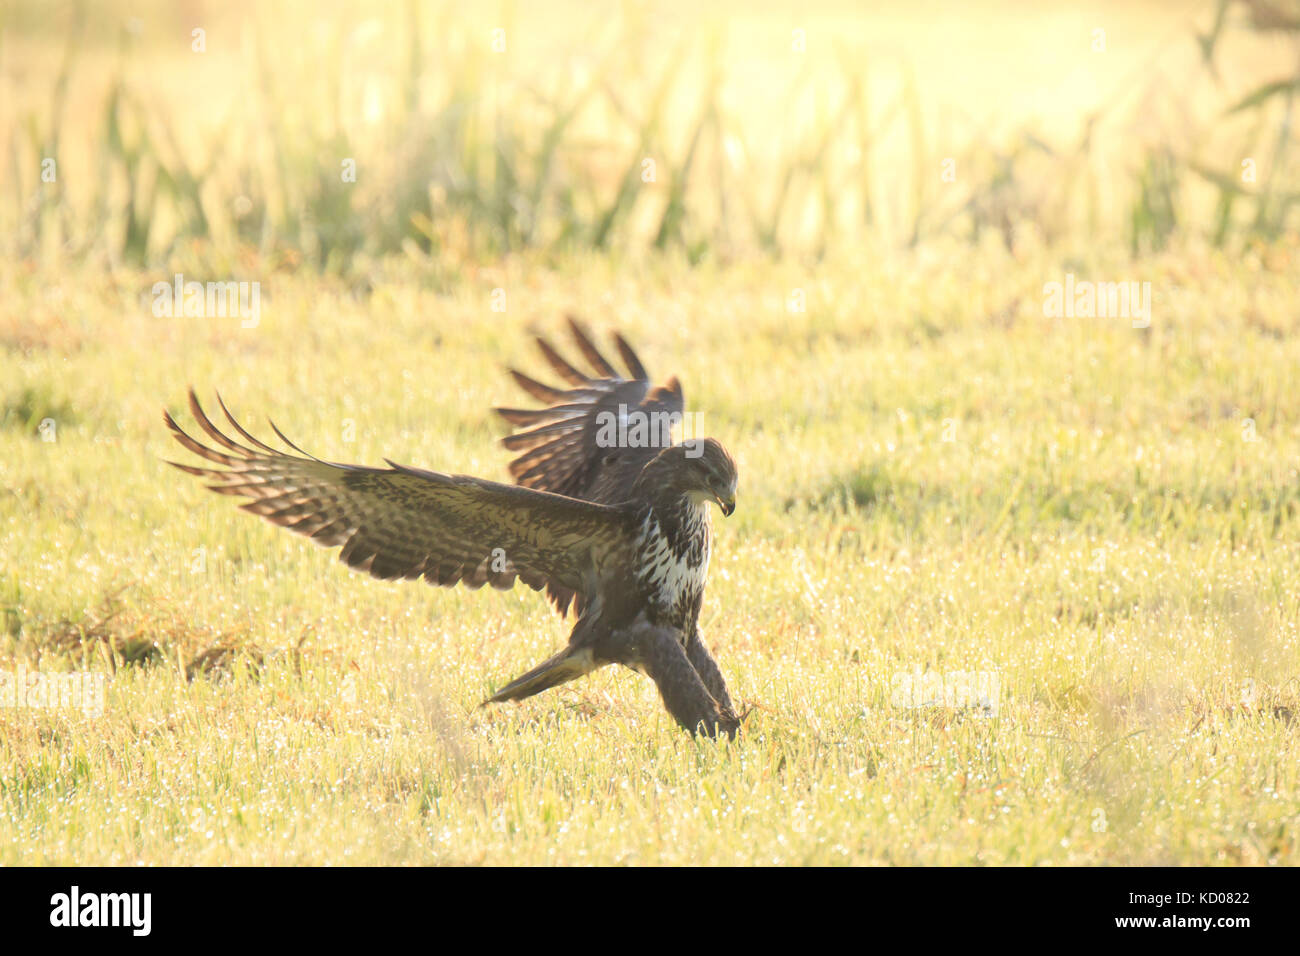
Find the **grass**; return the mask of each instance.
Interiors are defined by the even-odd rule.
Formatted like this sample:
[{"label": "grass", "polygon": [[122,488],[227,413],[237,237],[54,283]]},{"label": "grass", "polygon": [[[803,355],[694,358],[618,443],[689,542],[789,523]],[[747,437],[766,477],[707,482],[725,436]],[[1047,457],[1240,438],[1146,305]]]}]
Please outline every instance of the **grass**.
[{"label": "grass", "polygon": [[11,54],[0,74],[1,251],[13,257],[140,267],[179,261],[223,275],[249,268],[249,258],[364,278],[376,257],[407,256],[443,273],[516,252],[673,250],[693,263],[762,254],[822,259],[834,248],[869,241],[915,246],[936,238],[997,236],[1013,251],[1040,240],[1065,245],[1103,233],[1123,234],[1134,255],[1160,250],[1181,233],[1227,248],[1288,235],[1300,221],[1300,156],[1291,133],[1300,27],[1263,26],[1230,0],[1187,5],[1100,3],[1086,16],[1066,5],[1023,11],[1023,5],[991,0],[953,16],[895,1],[864,16],[832,0],[807,7],[793,26],[778,15],[730,7],[707,16],[677,0],[647,11],[631,3],[600,17],[566,0],[523,9],[410,2],[359,13],[296,3],[177,7],[148,0],[135,6],[15,3],[0,39]]},{"label": "grass", "polygon": [[[424,289],[415,265],[393,263],[362,297],[339,279],[286,275],[269,280],[257,329],[230,319],[156,319],[140,299],[152,273],[45,275],[7,265],[0,275],[0,328],[28,329],[4,349],[6,408],[32,404],[74,413],[49,442],[24,426],[0,429],[0,593],[4,606],[4,666],[106,673],[104,714],[0,709],[0,863],[571,863],[1294,864],[1300,811],[1299,652],[1300,399],[1289,385],[1297,360],[1297,246],[1269,245],[1247,260],[1194,245],[1127,265],[1157,290],[1150,329],[1110,319],[1043,319],[1039,287],[1067,271],[1117,275],[1115,263],[1019,262],[989,242],[957,274],[934,252],[895,253],[864,274],[855,261],[688,268],[667,256],[633,272],[595,254],[549,265],[522,258],[443,290]],[[476,709],[486,692],[551,652],[567,631],[533,592],[475,593],[376,582],[350,573],[325,552],[249,517],[160,461],[182,455],[161,427],[161,405],[180,413],[186,384],[221,392],[250,426],[266,412],[296,441],[323,457],[372,463],[382,457],[493,477],[505,475],[489,405],[513,396],[499,365],[533,362],[525,335],[572,309],[629,334],[656,376],[682,375],[689,405],[737,456],[742,475],[738,514],[716,522],[717,549],[702,623],[736,694],[754,709],[739,743],[695,742],[673,727],[644,678],[611,670],[516,706]],[[964,707],[897,707],[890,697],[899,673],[990,671],[1001,682],[995,717]],[[806,289],[806,313],[788,311],[793,288]],[[489,307],[496,287],[508,289],[506,313]]]},{"label": "grass", "polygon": [[[537,6],[383,5],[365,16],[291,3],[176,7],[147,0],[133,6],[11,3],[0,17],[0,691],[0,864],[489,863],[1296,864],[1300,838],[1300,395],[1300,240],[1293,105],[1298,32],[1267,23],[1269,4],[1096,4],[1090,12],[989,1],[946,16],[934,5],[880,3],[868,18],[830,0],[784,16],[670,2],[598,18],[564,0]],[[738,513],[715,523],[716,549],[701,625],[749,719],[739,742],[694,741],[674,727],[644,677],[612,670],[510,707],[478,708],[485,695],[556,649],[568,632],[536,593],[450,591],[360,578],[308,543],[249,517],[161,461],[186,457],[162,427],[161,408],[182,413],[186,385],[221,394],[258,435],[268,414],[304,448],[331,460],[406,463],[503,479],[506,459],[490,406],[519,400],[501,366],[534,364],[529,332],[557,332],[569,311],[629,336],[656,377],[681,376],[689,407],[739,461]],[[180,273],[188,280],[258,282],[260,319],[154,316],[151,289]],[[1078,281],[1151,283],[1152,319],[1049,317],[1045,285]],[[103,676],[103,709],[5,707],[4,679],[34,673]],[[989,699],[911,699],[899,687],[976,673],[996,683]]]}]

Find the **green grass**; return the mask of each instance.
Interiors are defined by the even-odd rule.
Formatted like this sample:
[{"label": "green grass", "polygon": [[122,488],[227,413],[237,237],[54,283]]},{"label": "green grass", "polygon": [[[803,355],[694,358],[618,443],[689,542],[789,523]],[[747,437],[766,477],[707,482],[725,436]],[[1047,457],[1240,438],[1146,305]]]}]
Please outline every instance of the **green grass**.
[{"label": "green grass", "polygon": [[[0,666],[106,673],[104,714],[0,709],[0,863],[608,863],[1295,864],[1300,832],[1300,560],[1298,250],[1292,241],[1229,257],[1192,244],[1140,259],[1012,257],[996,242],[874,255],[854,250],[810,268],[791,263],[690,267],[672,254],[630,264],[604,255],[524,258],[433,285],[418,263],[375,266],[364,291],[331,277],[275,272],[263,280],[261,325],[244,330],[237,319],[155,319],[147,304],[155,273],[0,266]],[[681,375],[690,407],[736,456],[741,474],[737,515],[715,520],[716,552],[701,625],[736,695],[754,710],[736,744],[694,741],[673,726],[644,677],[614,669],[514,706],[476,709],[484,694],[552,651],[568,632],[534,592],[453,592],[351,574],[328,553],[244,514],[160,460],[185,457],[161,425],[162,406],[182,413],[186,384],[221,394],[258,434],[268,413],[299,444],[322,457],[375,464],[384,458],[501,479],[506,459],[489,406],[516,397],[500,366],[534,362],[526,331],[553,330],[570,309],[629,335],[655,376]],[[1065,276],[1151,280],[1156,304],[1149,330],[1121,320],[1043,318],[1041,285]],[[996,713],[891,704],[891,681],[913,670],[993,672],[1002,685]],[[56,419],[53,442],[31,427],[35,417]],[[805,290],[807,312],[788,311],[792,289]],[[507,289],[507,312],[489,308],[496,287]]]},{"label": "green grass", "polygon": [[936,239],[997,237],[1012,251],[1120,235],[1136,256],[1192,236],[1226,248],[1287,236],[1300,224],[1300,158],[1292,126],[1300,29],[1264,29],[1221,0],[1185,5],[1104,1],[1089,12],[992,0],[934,8],[893,0],[864,11],[832,0],[787,15],[726,3],[703,16],[695,4],[671,0],[650,11],[631,3],[597,15],[570,0],[524,5],[393,3],[361,11],[302,3],[177,6],[148,0],[131,5],[17,1],[0,21],[0,253],[15,258],[139,267],[185,261],[225,275],[248,268],[252,250],[261,262],[297,264],[364,279],[376,258],[402,255],[426,264],[435,277],[519,251],[672,251],[691,261],[731,261],[748,253],[819,258],[863,241],[915,246]]},{"label": "green grass", "polygon": [[[0,673],[94,673],[106,681],[103,714],[0,707],[0,863],[469,863],[1296,864],[1300,836],[1300,394],[1300,255],[1293,106],[1297,32],[1253,25],[1244,6],[1100,3],[1092,14],[989,0],[944,18],[910,3],[884,3],[866,17],[830,1],[785,16],[672,2],[598,18],[565,0],[534,7],[394,4],[362,16],[299,4],[175,8],[146,0],[137,6],[10,3],[0,21]],[[187,457],[162,427],[162,406],[182,414],[186,385],[221,394],[258,435],[268,414],[300,445],[329,460],[401,462],[504,479],[495,404],[519,401],[501,366],[534,364],[529,332],[558,332],[568,311],[626,334],[657,377],[681,376],[690,410],[735,454],[741,475],[737,514],[721,520],[701,626],[749,720],[736,743],[693,740],[674,727],[644,677],[610,670],[520,704],[479,710],[483,696],[560,646],[568,632],[536,593],[451,591],[360,578],[305,541],[255,520],[161,461]],[[179,272],[196,281],[259,281],[261,320],[154,317],[149,290]],[[1151,282],[1153,320],[1046,318],[1043,286],[1066,279]],[[996,707],[905,706],[894,692],[905,675],[973,673],[997,679]]]}]

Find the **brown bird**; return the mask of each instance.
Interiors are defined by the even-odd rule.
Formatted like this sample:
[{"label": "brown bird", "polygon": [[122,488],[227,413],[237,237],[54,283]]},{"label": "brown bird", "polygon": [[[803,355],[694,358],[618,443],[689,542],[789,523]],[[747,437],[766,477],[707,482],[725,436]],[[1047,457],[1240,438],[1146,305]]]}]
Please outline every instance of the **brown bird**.
[{"label": "brown bird", "polygon": [[221,409],[240,443],[213,425],[190,390],[190,412],[217,449],[193,439],[164,411],[164,420],[179,443],[217,468],[169,463],[212,482],[207,488],[250,500],[240,507],[329,547],[341,547],[340,560],[379,579],[420,579],[443,586],[510,588],[516,579],[547,594],[563,616],[571,607],[577,617],[566,648],[493,694],[486,703],[522,699],[615,662],[642,672],[655,681],[670,715],[692,733],[735,735],[740,725],[720,670],[699,634],[698,623],[710,553],[710,502],[729,515],[734,511],[737,474],[731,455],[712,437],[673,444],[672,427],[683,420],[683,393],[676,379],[654,388],[636,354],[621,336],[613,337],[629,378],[614,369],[575,320],[569,322],[575,345],[595,374],[584,373],[539,336],[536,344],[567,387],[553,388],[512,369],[510,374],[525,391],[546,404],[538,409],[496,409],[519,430],[502,441],[519,454],[509,465],[517,486],[398,465],[380,468],[326,462],[307,454],[271,426],[295,454],[279,451],[256,439],[236,421],[218,395]]}]

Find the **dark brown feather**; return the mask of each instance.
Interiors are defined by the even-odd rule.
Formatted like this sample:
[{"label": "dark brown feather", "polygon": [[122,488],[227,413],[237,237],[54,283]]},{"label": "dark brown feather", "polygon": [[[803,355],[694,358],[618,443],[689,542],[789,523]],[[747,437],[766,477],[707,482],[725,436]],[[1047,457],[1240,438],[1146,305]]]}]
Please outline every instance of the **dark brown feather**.
[{"label": "dark brown feather", "polygon": [[[615,345],[632,378],[624,379],[602,354],[583,325],[570,316],[569,328],[577,349],[600,377],[591,379],[560,354],[543,336],[536,342],[547,362],[572,389],[554,388],[513,369],[509,373],[525,392],[547,405],[538,409],[497,408],[498,415],[521,430],[502,439],[504,447],[519,454],[508,465],[512,478],[522,486],[608,504],[626,501],[643,466],[665,447],[659,442],[640,447],[600,447],[602,415],[618,415],[624,405],[628,412],[647,416],[681,414],[685,403],[680,384],[674,376],[663,385],[652,387],[644,365],[622,335],[614,335]],[[559,587],[547,590],[562,615],[571,606],[575,595]]]},{"label": "dark brown feather", "polygon": [[[580,591],[602,553],[627,545],[634,532],[621,510],[540,491],[463,476],[447,475],[394,464],[384,469],[326,462],[298,449],[276,428],[276,433],[305,458],[277,451],[250,436],[222,406],[234,429],[250,446],[240,445],[213,425],[191,390],[190,407],[201,430],[225,452],[204,445],[184,431],[167,412],[163,418],[178,443],[217,468],[172,463],[184,472],[212,480],[211,490],[250,499],[241,508],[326,546],[342,546],[341,560],[380,579],[425,577],[431,584],[509,587],[516,577],[535,589],[548,585]],[[492,557],[504,554],[504,570],[492,570]]]},{"label": "dark brown feather", "polygon": [[568,322],[571,333],[579,350],[596,372],[598,376],[608,379],[620,379],[620,375],[598,350],[591,340],[588,334],[575,317],[569,315]]}]

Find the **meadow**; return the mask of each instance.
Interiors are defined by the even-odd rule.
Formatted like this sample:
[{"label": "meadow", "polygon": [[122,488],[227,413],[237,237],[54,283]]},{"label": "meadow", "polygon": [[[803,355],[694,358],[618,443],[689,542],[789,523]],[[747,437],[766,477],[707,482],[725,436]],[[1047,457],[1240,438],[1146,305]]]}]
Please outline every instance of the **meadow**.
[{"label": "meadow", "polygon": [[[21,4],[0,25],[1,145],[12,189],[0,208],[0,673],[103,674],[103,707],[0,706],[0,864],[599,864],[1288,865],[1300,849],[1300,393],[1300,219],[1287,86],[1269,87],[1296,64],[1294,34],[1249,29],[1249,4],[1226,4],[1222,44],[1208,67],[1192,27],[1211,35],[1220,5],[1103,7],[1113,65],[1088,75],[1095,23],[1062,7],[1029,14],[991,3],[981,48],[950,56],[964,16],[947,5],[887,5],[875,20],[835,4],[813,5],[801,25],[772,10],[696,26],[687,7],[624,7],[613,28],[503,7],[498,20],[452,6],[397,5],[359,24],[342,12],[198,12],[209,51],[193,59],[190,20],[154,7],[118,35],[115,7],[89,8],[75,43]],[[532,333],[561,337],[566,313],[629,338],[655,379],[680,376],[689,408],[738,460],[737,513],[714,517],[715,548],[701,627],[748,719],[736,742],[695,739],[677,729],[642,676],[613,668],[515,705],[479,708],[484,696],[558,648],[569,629],[533,591],[475,592],[369,580],[301,539],[253,519],[163,462],[188,459],[161,424],[164,407],[186,423],[185,388],[222,396],[253,434],[270,437],[267,416],[304,449],[332,461],[405,463],[505,480],[504,426],[489,409],[520,399],[503,367],[539,371]],[[156,284],[186,279],[259,282],[259,315],[156,315]],[[1054,311],[1047,285],[1146,282],[1150,310],[1137,316]],[[779,60],[801,28],[816,62]],[[518,56],[492,66],[495,23]],[[52,148],[62,177],[42,185],[40,159]],[[994,690],[969,700],[964,674]]]}]

